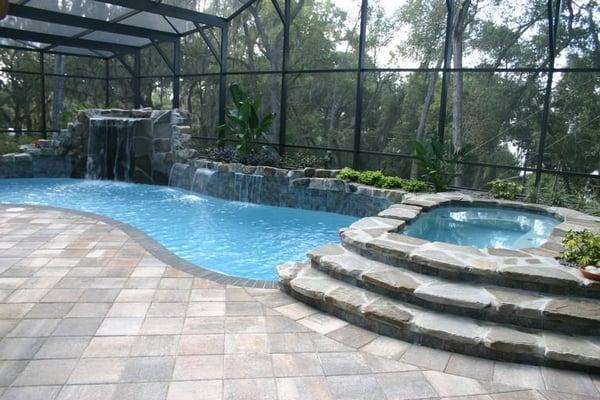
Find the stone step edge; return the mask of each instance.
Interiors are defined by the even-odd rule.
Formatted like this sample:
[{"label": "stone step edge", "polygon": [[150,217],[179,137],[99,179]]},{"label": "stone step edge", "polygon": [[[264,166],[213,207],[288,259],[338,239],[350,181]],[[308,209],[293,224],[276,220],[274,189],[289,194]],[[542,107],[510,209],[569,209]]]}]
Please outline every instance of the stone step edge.
[{"label": "stone step edge", "polygon": [[344,228],[340,230],[341,243],[345,248],[366,258],[426,275],[439,276],[449,280],[488,284],[512,288],[544,292],[565,295],[572,295],[600,299],[600,283],[590,281],[584,287],[577,281],[554,276],[534,275],[526,274],[516,270],[506,272],[498,271],[491,271],[486,265],[456,266],[433,258],[429,258],[424,254],[413,255],[402,252],[398,252],[382,247],[380,238],[366,237],[367,233],[356,229]]},{"label": "stone step edge", "polygon": [[[552,301],[559,301],[563,299],[537,293],[532,293],[536,298],[520,303],[509,300],[522,298],[528,294],[524,290],[491,286],[481,287],[490,298],[487,304],[483,302],[476,304],[458,296],[432,296],[426,292],[421,294],[418,289],[432,284],[464,286],[467,290],[478,286],[471,283],[455,282],[438,277],[420,274],[412,271],[403,271],[399,268],[365,258],[365,264],[371,263],[373,267],[361,269],[355,265],[347,269],[339,260],[331,260],[337,256],[364,258],[358,254],[352,253],[338,244],[328,244],[318,247],[307,254],[312,263],[312,267],[317,269],[336,279],[378,294],[439,312],[444,312],[476,319],[537,329],[585,335],[597,335],[600,325],[599,318],[586,318],[580,315],[574,315],[563,312],[561,307],[557,307],[553,310],[546,310]],[[406,274],[407,285],[403,287],[387,279],[386,270],[393,274],[398,272]],[[576,298],[577,302],[589,308],[600,307],[600,302],[585,298]],[[503,295],[504,302],[500,302],[494,295],[494,289]],[[566,301],[574,298],[565,296]]]},{"label": "stone step edge", "polygon": [[[278,267],[279,283],[282,290],[298,300],[343,319],[351,323],[384,335],[410,342],[450,351],[491,359],[594,372],[600,372],[600,342],[594,343],[581,337],[523,329],[519,330],[498,324],[475,321],[469,318],[428,311],[380,296],[338,281],[321,272],[314,270],[306,263],[287,263]],[[316,283],[316,287],[310,288],[311,280]]]}]

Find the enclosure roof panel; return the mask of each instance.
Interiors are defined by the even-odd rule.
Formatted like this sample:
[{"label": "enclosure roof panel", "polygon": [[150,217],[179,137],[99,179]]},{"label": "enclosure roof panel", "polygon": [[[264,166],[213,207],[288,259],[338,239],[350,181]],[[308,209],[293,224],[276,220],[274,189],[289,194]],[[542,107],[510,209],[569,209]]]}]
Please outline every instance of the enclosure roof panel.
[{"label": "enclosure roof panel", "polygon": [[[215,0],[211,1],[197,0],[9,0],[8,16],[0,22],[0,38],[7,39],[0,41],[0,46],[23,47],[57,52],[56,47],[76,53],[75,48],[84,49],[77,52],[96,57],[108,57],[134,51],[150,44],[177,40],[181,36],[195,32],[200,27],[210,26],[220,28],[224,27],[228,24],[227,18],[232,17],[256,0]],[[13,46],[15,42],[49,43],[45,46]],[[65,38],[64,43],[60,41],[61,37]]]}]

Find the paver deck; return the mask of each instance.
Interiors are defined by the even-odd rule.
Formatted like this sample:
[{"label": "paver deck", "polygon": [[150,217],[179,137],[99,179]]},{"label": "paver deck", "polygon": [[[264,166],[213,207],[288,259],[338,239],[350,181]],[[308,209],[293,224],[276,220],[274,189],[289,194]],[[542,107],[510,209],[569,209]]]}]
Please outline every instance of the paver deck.
[{"label": "paver deck", "polygon": [[163,399],[443,399],[460,398],[475,400],[542,399],[600,399],[600,377],[584,373],[491,361],[410,344],[360,329],[309,307],[272,288],[253,288],[224,284],[172,266],[173,257],[154,257],[151,243],[113,221],[84,214],[40,207],[0,205],[0,399],[142,399],[146,400]]}]

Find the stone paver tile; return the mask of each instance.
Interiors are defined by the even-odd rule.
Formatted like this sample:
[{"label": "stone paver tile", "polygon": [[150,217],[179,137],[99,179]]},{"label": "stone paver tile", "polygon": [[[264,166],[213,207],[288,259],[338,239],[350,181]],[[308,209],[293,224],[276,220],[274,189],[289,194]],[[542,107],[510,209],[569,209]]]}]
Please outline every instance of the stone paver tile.
[{"label": "stone paver tile", "polygon": [[67,318],[83,318],[87,317],[89,318],[94,317],[101,318],[105,317],[110,307],[110,303],[76,303],[72,308],[66,315]]},{"label": "stone paver tile", "polygon": [[229,379],[234,378],[249,378],[272,377],[273,373],[271,358],[270,354],[226,354],[224,357],[224,377]]},{"label": "stone paver tile", "polygon": [[94,335],[97,331],[103,320],[102,318],[71,318],[67,319],[63,319],[54,331],[52,335],[55,336],[87,336]]},{"label": "stone paver tile", "polygon": [[419,366],[428,369],[443,371],[448,363],[451,353],[441,350],[423,346],[413,345],[406,350],[406,351],[400,359],[400,361]]},{"label": "stone paver tile", "polygon": [[362,353],[367,363],[373,372],[377,373],[394,372],[400,372],[418,370],[419,368],[415,366],[408,364],[392,359],[380,357],[369,353]]},{"label": "stone paver tile", "polygon": [[74,303],[39,303],[35,304],[27,314],[26,318],[62,318],[67,315],[74,306]]},{"label": "stone paver tile", "polygon": [[9,296],[2,302],[11,303],[34,303],[39,301],[48,293],[49,289],[17,289]]},{"label": "stone paver tile", "polygon": [[268,339],[269,351],[272,353],[282,353],[305,352],[312,352],[316,349],[314,347],[311,333],[268,333]]},{"label": "stone paver tile", "polygon": [[437,397],[438,395],[436,391],[425,377],[422,372],[416,371],[407,372],[380,374],[377,375],[377,379],[387,398],[391,400],[416,399],[420,398]]},{"label": "stone paver tile", "polygon": [[140,330],[144,321],[144,318],[105,318],[97,332],[97,335],[101,336],[120,335],[136,335]]},{"label": "stone paver tile", "polygon": [[312,399],[317,400],[329,400],[333,399],[325,378],[323,377],[292,377],[288,378],[280,378],[276,379],[278,395],[278,400],[307,400]]},{"label": "stone paver tile", "polygon": [[491,382],[493,378],[494,366],[494,361],[486,359],[455,353],[453,353],[450,358],[445,370],[448,373],[485,381]]},{"label": "stone paver tile", "polygon": [[581,399],[576,399],[573,395],[569,394],[569,397],[562,398],[560,397],[556,397],[553,399],[551,395],[549,394],[545,396],[536,391],[532,390],[520,390],[518,391],[507,392],[505,393],[491,394],[490,397],[492,400],[583,400]]},{"label": "stone paver tile", "polygon": [[118,295],[115,301],[118,302],[150,302],[154,296],[156,289],[122,289]]},{"label": "stone paver tile", "polygon": [[442,396],[463,396],[479,394],[485,394],[487,391],[481,383],[474,379],[457,376],[437,371],[424,371],[423,374],[436,391]]},{"label": "stone paver tile", "polygon": [[187,317],[197,317],[220,316],[225,316],[226,307],[224,302],[193,302],[189,304],[187,311]]},{"label": "stone paver tile", "polygon": [[53,289],[49,290],[47,294],[41,299],[41,302],[51,303],[60,302],[77,302],[84,292],[84,289]]},{"label": "stone paver tile", "polygon": [[123,358],[82,358],[69,378],[68,384],[82,384],[105,383],[115,383],[120,381],[126,364],[127,359]]},{"label": "stone paver tile", "polygon": [[317,313],[308,316],[297,321],[303,325],[310,329],[322,334],[327,334],[342,327],[347,325],[347,322],[323,313]]},{"label": "stone paver tile", "polygon": [[289,377],[314,376],[323,375],[323,371],[317,354],[313,353],[286,353],[282,354],[272,354],[273,368],[274,377]]},{"label": "stone paver tile", "polygon": [[250,302],[232,302],[230,301],[225,303],[226,305],[226,316],[257,316],[264,315],[264,310],[262,304],[254,301]]},{"label": "stone paver tile", "polygon": [[208,334],[223,333],[225,329],[225,321],[223,317],[193,317],[191,318],[186,318],[184,322],[184,326],[183,331],[184,334]]},{"label": "stone paver tile", "polygon": [[27,359],[31,359],[43,344],[46,338],[5,338],[0,341],[0,359],[6,360]]},{"label": "stone paver tile", "polygon": [[224,350],[226,354],[245,353],[268,353],[269,351],[268,339],[267,334],[225,334],[225,343]]},{"label": "stone paver tile", "polygon": [[55,400],[62,386],[28,386],[26,387],[12,387],[7,389],[0,398],[3,400]]},{"label": "stone paver tile", "polygon": [[23,370],[27,366],[28,361],[22,360],[10,360],[6,361],[0,361],[0,386],[7,386],[11,385],[13,381]]},{"label": "stone paver tile", "polygon": [[53,276],[47,277],[41,276],[39,277],[33,277],[26,280],[21,287],[22,289],[26,288],[37,289],[50,289],[54,287],[61,279],[61,277]]},{"label": "stone paver tile", "polygon": [[103,289],[91,288],[85,290],[83,294],[79,300],[81,302],[108,302],[108,303],[112,302],[116,299],[119,294],[120,290],[118,289]]},{"label": "stone paver tile", "polygon": [[177,355],[173,372],[173,380],[189,380],[212,379],[223,379],[223,355],[202,355],[200,356],[178,356]]},{"label": "stone paver tile", "polygon": [[161,278],[158,288],[162,289],[191,289],[193,278]]},{"label": "stone paver tile", "polygon": [[379,336],[377,334],[372,332],[353,325],[348,325],[341,328],[331,332],[327,336],[350,347],[359,348],[369,343]]},{"label": "stone paver tile", "polygon": [[141,328],[140,333],[144,335],[167,335],[180,334],[182,331],[184,323],[184,318],[168,318],[158,317],[156,318],[146,318]]},{"label": "stone paver tile", "polygon": [[306,327],[287,317],[275,315],[275,316],[265,316],[266,328],[266,332],[271,333],[281,333],[302,332],[306,332],[310,330]]},{"label": "stone paver tile", "polygon": [[190,301],[195,302],[209,302],[213,301],[222,302],[226,300],[225,293],[225,289],[192,289],[191,294]]},{"label": "stone paver tile", "polygon": [[347,375],[345,376],[330,376],[326,378],[329,389],[334,399],[341,400],[379,400],[387,398],[374,375]]},{"label": "stone paver tile", "polygon": [[334,352],[330,353],[320,353],[319,356],[325,375],[349,375],[370,373],[371,370],[367,363],[363,354],[356,352]]},{"label": "stone paver tile", "polygon": [[151,303],[127,302],[123,303],[114,303],[108,312],[107,317],[145,317],[148,309]]},{"label": "stone paver tile", "polygon": [[124,289],[147,290],[156,290],[160,282],[160,278],[156,277],[131,277],[127,279],[124,285]]},{"label": "stone paver tile", "polygon": [[147,317],[185,317],[188,303],[179,302],[173,303],[162,302],[160,303],[152,303],[147,313]]},{"label": "stone paver tile", "polygon": [[167,400],[198,400],[200,393],[203,400],[221,400],[223,395],[223,382],[219,380],[207,380],[203,381],[192,381],[172,382],[169,386]]},{"label": "stone paver tile", "polygon": [[17,378],[14,383],[15,386],[51,385],[61,385],[67,382],[67,380],[77,364],[77,360],[73,359],[60,359],[58,360],[32,360],[29,363]]},{"label": "stone paver tile", "polygon": [[142,268],[136,268],[134,272],[130,275],[133,277],[161,277],[166,269],[163,267],[144,267]]},{"label": "stone paver tile", "polygon": [[384,336],[378,336],[372,341],[365,345],[361,350],[377,356],[394,359],[399,359],[406,351],[411,345],[409,343]]},{"label": "stone paver tile", "polygon": [[[532,393],[530,399],[537,400],[598,400],[599,396],[590,396],[578,394],[569,393],[565,392],[547,391],[539,391],[533,392],[534,391],[529,392]],[[537,397],[534,397],[534,393]],[[529,399],[526,396],[525,399]],[[499,400],[505,400],[504,398]]]},{"label": "stone paver tile", "polygon": [[14,327],[18,324],[19,320],[0,320],[0,338],[1,338],[7,335],[10,331],[14,329]]},{"label": "stone paver tile", "polygon": [[262,379],[229,379],[224,381],[224,387],[223,400],[273,400],[277,399],[277,392],[275,380],[271,378],[264,378]]},{"label": "stone paver tile", "polygon": [[134,336],[108,336],[106,337],[96,337],[92,338],[89,344],[83,353],[83,357],[121,357],[128,356],[134,343],[138,338]]},{"label": "stone paver tile", "polygon": [[179,340],[179,337],[175,335],[167,335],[163,336],[159,335],[155,335],[151,336],[137,336],[130,351],[130,356],[134,357],[141,356],[160,356],[175,355],[177,352],[177,344]]},{"label": "stone paver tile", "polygon": [[91,337],[52,337],[47,339],[40,349],[33,358],[40,359],[77,358],[81,356],[90,342]]},{"label": "stone paver tile", "polygon": [[591,396],[596,396],[600,397],[600,394],[591,379],[588,375],[573,371],[542,367],[541,372],[547,389],[551,391],[567,392]]},{"label": "stone paver tile", "polygon": [[56,328],[61,319],[22,319],[16,326],[6,337],[35,337],[50,336]]},{"label": "stone paver tile", "polygon": [[175,356],[159,356],[157,357],[136,357],[127,359],[120,381],[125,382],[140,382],[163,381],[169,380],[171,378],[175,361]]},{"label": "stone paver tile", "polygon": [[294,303],[274,308],[277,311],[283,315],[294,320],[298,320],[318,312],[318,310],[303,303],[297,302]]},{"label": "stone paver tile", "polygon": [[0,319],[17,319],[22,318],[31,310],[35,303],[15,303],[13,304],[0,304]]},{"label": "stone paver tile", "polygon": [[[169,384],[166,382],[151,382],[149,383],[140,383],[118,384],[116,387],[115,393],[112,400],[165,400]],[[98,400],[104,400],[103,398]]]},{"label": "stone paver tile", "polygon": [[224,334],[206,334],[204,335],[182,335],[179,340],[177,352],[178,355],[190,355],[213,354],[222,354],[224,350]]},{"label": "stone paver tile", "polygon": [[228,286],[226,289],[226,300],[229,302],[239,302],[250,301],[254,300],[247,292],[244,288],[232,286]]},{"label": "stone paver tile", "polygon": [[356,350],[351,348],[328,337],[317,333],[311,333],[313,344],[315,351],[320,352],[351,352]]},{"label": "stone paver tile", "polygon": [[189,298],[190,294],[189,290],[165,289],[160,289],[155,292],[153,299],[154,302],[187,302]]},{"label": "stone paver tile", "polygon": [[92,400],[111,399],[116,391],[116,384],[102,384],[96,385],[67,385],[62,388],[56,400]]},{"label": "stone paver tile", "polygon": [[266,321],[265,317],[257,316],[253,317],[225,317],[225,333],[266,333]]},{"label": "stone paver tile", "polygon": [[496,383],[506,385],[526,388],[545,389],[540,367],[529,365],[512,363],[496,362],[494,370],[493,382]]}]

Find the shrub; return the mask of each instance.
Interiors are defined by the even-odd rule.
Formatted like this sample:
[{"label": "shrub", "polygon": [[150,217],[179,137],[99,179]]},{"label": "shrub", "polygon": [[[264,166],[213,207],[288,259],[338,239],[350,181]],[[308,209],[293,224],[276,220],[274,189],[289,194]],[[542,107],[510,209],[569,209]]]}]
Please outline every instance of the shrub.
[{"label": "shrub", "polygon": [[402,189],[409,192],[416,192],[425,191],[427,187],[426,183],[415,179],[407,180],[401,178],[397,176],[386,176],[381,173],[381,171],[358,171],[347,167],[343,169],[338,174],[336,178],[360,183],[385,189]]},{"label": "shrub", "polygon": [[336,178],[346,180],[353,182],[358,182],[361,172],[360,172],[348,167],[344,167],[338,174]]},{"label": "shrub", "polygon": [[384,176],[381,171],[363,171],[360,175],[358,179],[359,183],[371,186],[379,186],[382,181],[384,177]]},{"label": "shrub", "polygon": [[457,175],[455,171],[457,162],[464,161],[468,154],[472,149],[472,145],[465,145],[459,150],[455,150],[450,146],[435,140],[431,140],[428,144],[419,142],[415,142],[415,155],[417,163],[419,167],[429,179],[438,193],[447,190],[453,180]]},{"label": "shrub", "polygon": [[507,180],[497,179],[489,183],[490,187],[490,191],[489,191],[493,198],[499,199],[512,200],[516,199],[517,195],[523,191],[523,186],[513,182]]},{"label": "shrub", "polygon": [[425,182],[414,179],[409,179],[411,180],[404,180],[402,187],[402,189],[408,192],[421,192],[426,190],[427,186]]},{"label": "shrub", "polygon": [[302,168],[307,167],[320,168],[324,167],[325,161],[323,157],[320,157],[312,153],[301,151],[296,151],[294,152],[286,152],[281,161],[281,164],[284,166],[294,168]]},{"label": "shrub", "polygon": [[563,240],[564,250],[561,255],[562,259],[573,262],[583,266],[592,265],[597,265],[600,261],[600,234],[594,233],[585,229],[584,231],[570,231],[566,233]]},{"label": "shrub", "polygon": [[405,180],[399,177],[395,176],[383,176],[379,183],[380,184],[376,186],[386,189],[396,189],[403,188]]}]

